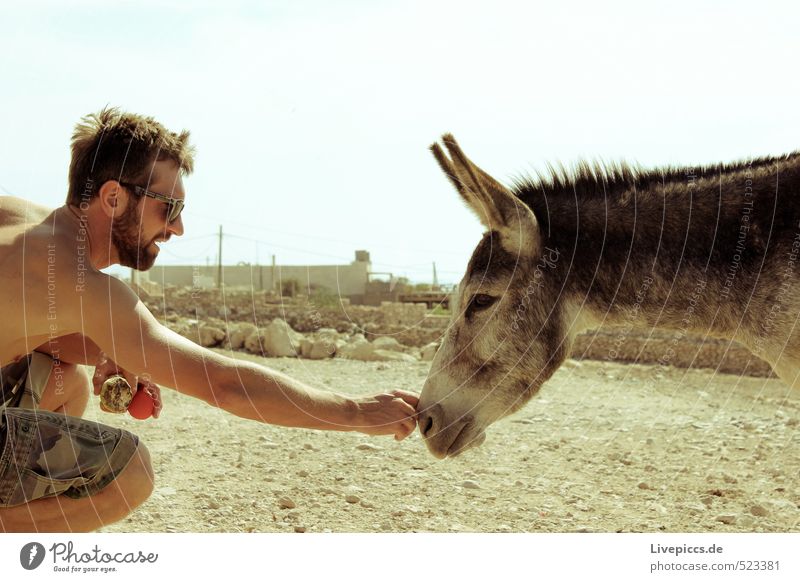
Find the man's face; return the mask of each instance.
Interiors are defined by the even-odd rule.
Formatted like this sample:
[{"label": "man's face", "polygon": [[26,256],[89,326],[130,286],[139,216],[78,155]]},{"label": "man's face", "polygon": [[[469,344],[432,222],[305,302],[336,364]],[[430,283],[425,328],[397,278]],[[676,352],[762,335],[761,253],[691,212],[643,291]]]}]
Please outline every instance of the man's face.
[{"label": "man's face", "polygon": [[[168,222],[169,205],[161,201],[145,196],[138,196],[132,191],[128,191],[128,203],[124,212],[117,218],[113,220],[111,235],[112,242],[118,253],[118,264],[145,272],[152,267],[159,252],[157,244],[166,241],[174,234],[178,236],[183,234],[182,218],[178,217],[172,224]],[[173,161],[158,161],[154,165],[150,183],[137,184],[153,192],[180,199],[186,198],[179,169]]]}]

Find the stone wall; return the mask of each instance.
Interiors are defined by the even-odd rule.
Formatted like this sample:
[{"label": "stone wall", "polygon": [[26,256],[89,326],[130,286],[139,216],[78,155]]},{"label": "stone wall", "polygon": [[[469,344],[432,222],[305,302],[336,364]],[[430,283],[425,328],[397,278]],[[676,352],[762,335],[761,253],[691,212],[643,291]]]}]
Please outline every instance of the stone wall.
[{"label": "stone wall", "polygon": [[[163,298],[145,299],[146,304],[157,317],[174,321],[176,317],[196,319],[218,318],[225,322],[249,322],[261,327],[278,318],[284,319],[294,330],[304,333],[313,333],[326,328],[349,334],[363,333],[368,340],[389,336],[406,346],[419,348],[440,340],[450,317],[429,314],[424,305],[385,303],[379,307],[349,305],[347,301],[325,299],[324,303],[313,298],[301,297],[289,303],[263,292],[233,291],[221,292],[215,289],[167,289]],[[772,370],[767,363],[755,357],[745,348],[734,342],[689,335],[683,336],[667,330],[622,330],[609,327],[583,334],[577,338],[571,357],[582,359],[716,369],[723,373],[769,376]]]}]

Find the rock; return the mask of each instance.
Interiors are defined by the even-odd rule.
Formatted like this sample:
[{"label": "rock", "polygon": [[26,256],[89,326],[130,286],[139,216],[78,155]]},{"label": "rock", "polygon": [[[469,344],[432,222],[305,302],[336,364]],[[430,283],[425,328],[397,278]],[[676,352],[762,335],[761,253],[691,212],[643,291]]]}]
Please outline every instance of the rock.
[{"label": "rock", "polygon": [[211,509],[218,509],[220,508],[220,504],[214,501],[210,501],[208,504],[208,508]]},{"label": "rock", "polygon": [[278,499],[278,506],[283,509],[294,509],[296,506],[295,502],[290,498],[285,496]]},{"label": "rock", "polygon": [[351,494],[349,494],[345,496],[345,500],[347,503],[354,504],[359,503],[360,499],[357,495]]},{"label": "rock", "polygon": [[342,357],[356,360],[369,361],[368,358],[372,355],[374,348],[363,336],[360,338],[355,340],[340,348],[339,353]]},{"label": "rock", "polygon": [[374,361],[397,361],[414,363],[418,360],[411,355],[400,352],[388,351],[389,350],[376,349],[373,353]]},{"label": "rock", "polygon": [[300,342],[298,353],[301,358],[308,359],[313,345],[313,340],[305,338]]},{"label": "rock", "polygon": [[267,327],[262,330],[263,336],[262,340],[263,344],[264,355],[268,357],[296,357],[303,337],[301,334],[295,331],[282,319],[276,318]]},{"label": "rock", "polygon": [[257,328],[254,324],[243,322],[231,326],[229,329],[229,340],[230,348],[234,350],[238,350],[243,348],[245,344],[245,340],[252,335],[257,332]]},{"label": "rock", "polygon": [[738,517],[736,524],[737,525],[744,528],[749,528],[754,526],[756,522],[755,517],[748,515],[743,515]]},{"label": "rock", "polygon": [[648,483],[644,482],[639,482],[637,486],[639,489],[646,490],[652,490],[653,488]]},{"label": "rock", "polygon": [[760,517],[764,517],[768,515],[769,511],[761,505],[756,504],[750,507],[750,513],[755,516]]},{"label": "rock", "polygon": [[336,354],[337,348],[335,340],[325,338],[321,338],[311,342],[311,345],[307,353],[304,357],[314,360],[320,360],[330,358]]},{"label": "rock", "polygon": [[347,358],[362,361],[394,361],[417,362],[413,356],[400,352],[380,349],[376,349],[374,345],[364,340],[351,343],[343,347],[340,351],[340,355]]},{"label": "rock", "polygon": [[420,355],[421,361],[425,362],[429,362],[433,360],[435,355],[438,350],[439,346],[439,342],[433,342],[424,346],[421,350]]},{"label": "rock", "polygon": [[203,325],[198,328],[198,334],[199,344],[204,347],[210,347],[215,346],[222,342],[225,338],[225,332],[221,329],[210,326]]},{"label": "rock", "polygon": [[370,443],[363,443],[356,446],[356,449],[360,450],[373,451],[378,451],[383,450],[383,447],[378,446]]},{"label": "rock", "polygon": [[730,525],[735,524],[737,520],[737,516],[733,514],[719,514],[714,520]]},{"label": "rock", "polygon": [[302,526],[294,526],[294,532],[297,533],[304,533],[306,532],[306,528]]},{"label": "rock", "polygon": [[399,343],[399,341],[392,337],[383,336],[375,339],[372,343],[375,349],[385,350],[392,351],[398,351],[400,352],[404,351],[404,347]]},{"label": "rock", "polygon": [[462,487],[466,489],[480,489],[480,485],[475,481],[471,480],[466,480],[462,483]]},{"label": "rock", "polygon": [[304,478],[308,477],[309,473],[308,472],[304,470],[301,470],[296,473],[298,477]]}]

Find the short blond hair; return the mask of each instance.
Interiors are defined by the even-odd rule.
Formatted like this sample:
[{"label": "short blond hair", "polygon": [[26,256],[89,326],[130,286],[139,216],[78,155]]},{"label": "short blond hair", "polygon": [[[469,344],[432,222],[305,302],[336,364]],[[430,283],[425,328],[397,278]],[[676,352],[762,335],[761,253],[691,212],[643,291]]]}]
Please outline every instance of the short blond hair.
[{"label": "short blond hair", "polygon": [[193,172],[195,150],[189,143],[189,131],[185,130],[177,133],[168,130],[153,118],[121,111],[115,107],[107,107],[96,113],[88,114],[76,125],[72,138],[71,146],[72,154],[69,172],[69,188],[66,203],[77,205],[91,200],[106,181],[114,180],[146,184],[153,162],[172,159],[184,175]]}]

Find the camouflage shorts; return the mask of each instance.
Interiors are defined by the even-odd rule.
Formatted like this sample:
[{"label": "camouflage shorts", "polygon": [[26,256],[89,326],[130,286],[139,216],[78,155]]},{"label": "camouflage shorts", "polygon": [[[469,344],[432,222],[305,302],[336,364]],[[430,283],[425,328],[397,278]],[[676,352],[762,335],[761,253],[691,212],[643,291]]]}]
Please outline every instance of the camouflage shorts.
[{"label": "camouflage shorts", "polygon": [[0,408],[0,507],[8,507],[62,494],[72,498],[79,498],[96,494],[115,479],[129,463],[138,446],[138,438],[129,432],[83,419],[40,410],[38,406],[52,366],[52,359],[47,355],[34,352],[18,361],[0,369],[0,387],[2,391]]}]

